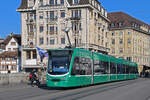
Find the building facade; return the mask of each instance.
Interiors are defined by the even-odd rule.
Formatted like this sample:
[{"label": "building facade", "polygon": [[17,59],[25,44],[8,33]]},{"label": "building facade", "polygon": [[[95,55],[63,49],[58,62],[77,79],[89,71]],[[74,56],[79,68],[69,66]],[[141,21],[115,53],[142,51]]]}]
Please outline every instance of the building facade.
[{"label": "building facade", "polygon": [[22,36],[18,35],[11,34],[5,38],[3,42],[4,46],[4,50],[1,54],[0,52],[0,73],[16,73],[20,71],[21,65],[21,56],[20,56],[21,54],[20,50],[21,42],[21,37]]},{"label": "building facade", "polygon": [[113,13],[109,13],[108,16],[111,22],[110,27],[110,38],[111,42],[110,43],[110,47],[111,49],[110,54],[114,56],[126,59],[130,61],[136,62],[139,66],[139,72],[141,72],[144,65],[145,66],[150,66],[150,26],[147,24],[139,20],[138,20],[127,14],[122,12],[115,12]]},{"label": "building facade", "polygon": [[0,53],[1,53],[5,50],[4,39],[0,38]]},{"label": "building facade", "polygon": [[[22,67],[25,69],[36,68],[40,68],[41,66],[40,58],[37,52],[36,47],[39,47],[43,49],[47,49],[64,48],[69,45],[68,41],[67,36],[65,31],[68,31],[69,37],[71,42],[73,46],[88,49],[93,49],[96,51],[105,53],[109,51],[109,47],[108,30],[109,21],[107,17],[107,11],[101,6],[100,2],[97,1],[99,0],[22,0],[20,7],[16,10],[21,13],[21,20],[22,40]],[[46,66],[46,58],[45,61],[43,65]]]}]

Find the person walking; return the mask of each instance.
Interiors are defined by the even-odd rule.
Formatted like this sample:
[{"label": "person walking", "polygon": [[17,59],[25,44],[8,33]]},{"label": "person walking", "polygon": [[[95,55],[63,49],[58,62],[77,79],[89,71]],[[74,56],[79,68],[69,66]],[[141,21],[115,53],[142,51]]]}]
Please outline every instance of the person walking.
[{"label": "person walking", "polygon": [[31,70],[33,71],[29,74],[29,78],[31,86],[34,86],[34,82],[37,82],[35,83],[39,88],[40,84],[35,68],[34,70]]}]

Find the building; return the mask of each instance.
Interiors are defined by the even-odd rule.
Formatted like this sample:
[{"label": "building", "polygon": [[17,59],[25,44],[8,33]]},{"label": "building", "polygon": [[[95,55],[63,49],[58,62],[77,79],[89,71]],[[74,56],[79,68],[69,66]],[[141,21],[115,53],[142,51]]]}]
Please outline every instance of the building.
[{"label": "building", "polygon": [[0,38],[0,53],[2,53],[3,52],[5,48],[4,44],[3,40],[4,42],[4,39]]},{"label": "building", "polygon": [[21,42],[21,37],[20,35],[16,35],[11,33],[11,34],[4,39],[3,43],[4,47],[3,46],[4,50],[1,54],[0,52],[0,73],[16,73],[20,71],[21,65],[21,54],[20,50]]},{"label": "building", "polygon": [[110,43],[110,47],[111,49],[110,54],[114,56],[126,59],[130,61],[136,62],[139,66],[139,72],[141,72],[143,68],[143,66],[150,66],[150,26],[147,24],[127,14],[123,12],[111,12],[113,13],[109,13],[108,16],[111,22],[109,29],[110,29],[110,34],[111,32],[110,38],[111,42]]},{"label": "building", "polygon": [[[16,10],[21,13],[21,19],[22,41],[22,67],[27,71],[31,69],[32,68],[41,68],[41,65],[40,58],[37,52],[36,47],[39,47],[43,49],[65,48],[69,43],[67,36],[65,31],[67,31],[69,35],[72,45],[76,47],[92,50],[103,53],[107,53],[109,52],[109,48],[108,29],[109,21],[107,17],[107,12],[98,0],[22,0],[20,7]],[[46,67],[46,60],[42,66],[44,65]]]}]

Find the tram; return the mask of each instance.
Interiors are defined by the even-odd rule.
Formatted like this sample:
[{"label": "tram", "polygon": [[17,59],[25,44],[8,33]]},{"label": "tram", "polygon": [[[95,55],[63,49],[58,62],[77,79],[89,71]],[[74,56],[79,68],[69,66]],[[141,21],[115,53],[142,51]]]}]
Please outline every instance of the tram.
[{"label": "tram", "polygon": [[83,86],[101,83],[115,81],[123,80],[134,79],[138,78],[138,66],[136,63],[125,60],[120,58],[116,58],[112,56],[100,54],[101,53],[92,52],[88,50],[77,48],[73,48],[75,49],[54,49],[48,50],[49,58],[48,62],[47,79],[47,86],[50,87],[74,87]]}]

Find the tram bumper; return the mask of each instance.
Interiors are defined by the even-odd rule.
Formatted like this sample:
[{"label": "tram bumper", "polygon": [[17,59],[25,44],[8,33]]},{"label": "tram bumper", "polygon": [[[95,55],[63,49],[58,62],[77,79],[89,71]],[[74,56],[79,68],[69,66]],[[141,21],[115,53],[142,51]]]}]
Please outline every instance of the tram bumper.
[{"label": "tram bumper", "polygon": [[47,86],[50,87],[68,87],[68,82],[66,81],[57,81],[47,80]]},{"label": "tram bumper", "polygon": [[47,82],[46,83],[48,87],[69,87],[69,85],[68,81],[67,76],[59,77],[53,77],[47,76]]}]

